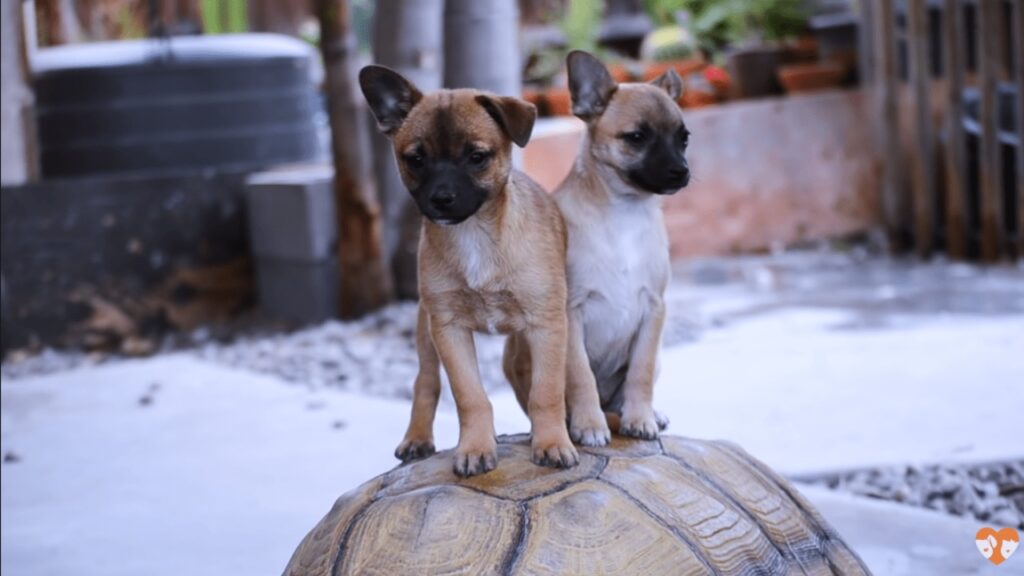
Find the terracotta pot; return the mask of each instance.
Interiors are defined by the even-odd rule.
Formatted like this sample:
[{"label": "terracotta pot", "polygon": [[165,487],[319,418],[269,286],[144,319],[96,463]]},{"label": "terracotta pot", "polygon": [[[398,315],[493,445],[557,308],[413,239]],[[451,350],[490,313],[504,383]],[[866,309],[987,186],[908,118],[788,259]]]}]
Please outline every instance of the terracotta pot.
[{"label": "terracotta pot", "polygon": [[789,46],[790,55],[788,60],[792,63],[806,63],[817,62],[819,59],[819,44],[817,39],[812,35],[804,35],[792,42]]},{"label": "terracotta pot", "polygon": [[779,80],[788,93],[798,93],[819,90],[837,86],[842,80],[846,70],[842,64],[833,62],[821,62],[823,63],[800,64],[793,64],[780,67],[778,71]]},{"label": "terracotta pot", "polygon": [[737,49],[728,54],[728,68],[734,83],[734,95],[739,98],[752,98],[772,95],[781,93],[781,87],[777,79],[777,70],[784,60],[785,56],[785,50],[783,46],[767,45]]},{"label": "terracotta pot", "polygon": [[716,95],[706,92],[698,90],[687,90],[680,98],[678,102],[681,107],[686,108],[694,108],[712,105],[718,103],[718,99]]},{"label": "terracotta pot", "polygon": [[531,89],[524,89],[522,93],[522,99],[535,105],[538,112],[538,116],[544,117],[550,115],[550,113],[545,95],[542,91]]},{"label": "terracotta pot", "polygon": [[572,115],[571,107],[572,107],[570,91],[566,88],[552,88],[546,92],[546,98],[548,110],[552,116],[568,116]]},{"label": "terracotta pot", "polygon": [[648,82],[655,79],[671,69],[673,69],[683,78],[692,73],[698,72],[706,66],[705,60],[701,57],[688,58],[690,59],[661,62],[652,62],[647,64],[643,72],[642,80]]},{"label": "terracotta pot", "polygon": [[608,67],[609,72],[614,80],[618,83],[624,83],[633,81],[633,74],[627,66],[623,64],[613,64]]}]

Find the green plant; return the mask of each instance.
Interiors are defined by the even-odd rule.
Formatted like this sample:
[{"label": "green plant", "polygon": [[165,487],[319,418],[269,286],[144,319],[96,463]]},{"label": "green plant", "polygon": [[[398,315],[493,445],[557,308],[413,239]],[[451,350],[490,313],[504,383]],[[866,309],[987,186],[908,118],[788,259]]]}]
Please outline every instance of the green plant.
[{"label": "green plant", "polygon": [[646,60],[663,61],[670,61],[684,59],[693,56],[696,46],[692,34],[687,30],[677,25],[668,25],[657,28],[646,35],[641,48],[641,58]]},{"label": "green plant", "polygon": [[247,16],[247,5],[245,0],[202,0],[200,6],[204,29],[207,34],[217,34],[243,32],[248,29]]},{"label": "green plant", "polygon": [[550,86],[553,82],[556,76],[562,71],[566,57],[566,51],[560,48],[548,48],[534,53],[524,73],[524,80],[529,83],[544,86]]},{"label": "green plant", "polygon": [[806,27],[808,15],[804,0],[647,0],[646,5],[648,12],[655,21],[674,20],[675,13],[681,10],[690,13],[690,26],[702,49],[712,54],[729,44],[744,44],[781,41],[797,35]]},{"label": "green plant", "polygon": [[757,39],[762,41],[777,42],[792,38],[803,32],[807,25],[808,13],[803,0],[729,0],[731,4],[743,6],[736,17],[738,19],[733,40],[738,41]]},{"label": "green plant", "polygon": [[692,11],[694,7],[691,5],[701,3],[690,0],[645,0],[644,5],[645,9],[657,27],[676,24],[675,14],[681,10]]},{"label": "green plant", "polygon": [[569,48],[589,51],[593,53],[597,50],[596,34],[600,24],[604,7],[604,2],[599,0],[587,0],[585,1],[570,1],[567,11],[561,23],[561,27],[567,38]]}]

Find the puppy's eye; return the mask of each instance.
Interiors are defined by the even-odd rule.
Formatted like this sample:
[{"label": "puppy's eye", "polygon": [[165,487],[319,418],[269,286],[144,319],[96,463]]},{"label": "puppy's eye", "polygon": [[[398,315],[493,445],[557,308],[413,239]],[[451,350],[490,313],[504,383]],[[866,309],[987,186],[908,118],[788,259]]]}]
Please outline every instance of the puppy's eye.
[{"label": "puppy's eye", "polygon": [[479,150],[471,153],[468,159],[470,164],[475,167],[481,167],[486,164],[490,157],[489,153],[485,151],[479,151]]},{"label": "puppy's eye", "polygon": [[637,145],[643,144],[646,140],[646,134],[641,131],[631,131],[623,134],[623,139],[632,144]]},{"label": "puppy's eye", "polygon": [[682,147],[686,147],[689,142],[690,133],[685,130],[680,130],[677,137]]},{"label": "puppy's eye", "polygon": [[408,166],[413,169],[418,169],[422,167],[424,162],[424,158],[422,152],[415,152],[403,155],[403,159]]}]

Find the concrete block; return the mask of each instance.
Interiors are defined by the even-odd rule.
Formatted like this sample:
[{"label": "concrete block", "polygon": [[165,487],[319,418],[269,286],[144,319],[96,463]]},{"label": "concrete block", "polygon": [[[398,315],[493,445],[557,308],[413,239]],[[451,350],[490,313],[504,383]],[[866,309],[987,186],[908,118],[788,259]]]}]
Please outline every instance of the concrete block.
[{"label": "concrete block", "polygon": [[269,258],[310,262],[318,262],[333,256],[337,236],[333,189],[333,170],[324,166],[304,166],[254,174],[246,181],[246,190],[250,245],[255,258]]},{"label": "concrete block", "polygon": [[256,269],[259,306],[264,313],[271,317],[291,322],[302,323],[313,323],[325,321],[335,317],[337,312],[338,284],[338,267],[335,257],[316,262],[280,259],[272,258],[256,258]]}]

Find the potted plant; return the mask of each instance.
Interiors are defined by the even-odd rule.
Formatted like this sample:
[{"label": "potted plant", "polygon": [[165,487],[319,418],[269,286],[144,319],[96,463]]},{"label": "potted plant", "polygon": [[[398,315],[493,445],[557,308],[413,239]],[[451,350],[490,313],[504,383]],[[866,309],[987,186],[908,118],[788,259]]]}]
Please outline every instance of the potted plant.
[{"label": "potted plant", "polygon": [[538,84],[542,87],[537,94],[530,94],[540,113],[552,116],[564,116],[571,115],[571,97],[566,82],[564,64],[567,53],[574,48],[593,52],[598,49],[594,34],[601,20],[602,2],[570,2],[563,5],[557,20],[557,26],[566,39],[566,45],[537,57],[537,69],[544,77]]},{"label": "potted plant", "polygon": [[806,29],[808,15],[803,0],[683,0],[693,12],[693,28],[704,50],[721,50],[726,46],[732,47],[726,52],[736,97],[753,97],[776,94],[781,91],[776,75],[777,68],[786,61],[788,49],[784,42],[799,35]]},{"label": "potted plant", "polygon": [[846,73],[846,68],[843,64],[836,62],[822,61],[824,62],[799,63],[784,65],[778,68],[778,79],[788,93],[799,93],[831,88],[839,85]]}]

